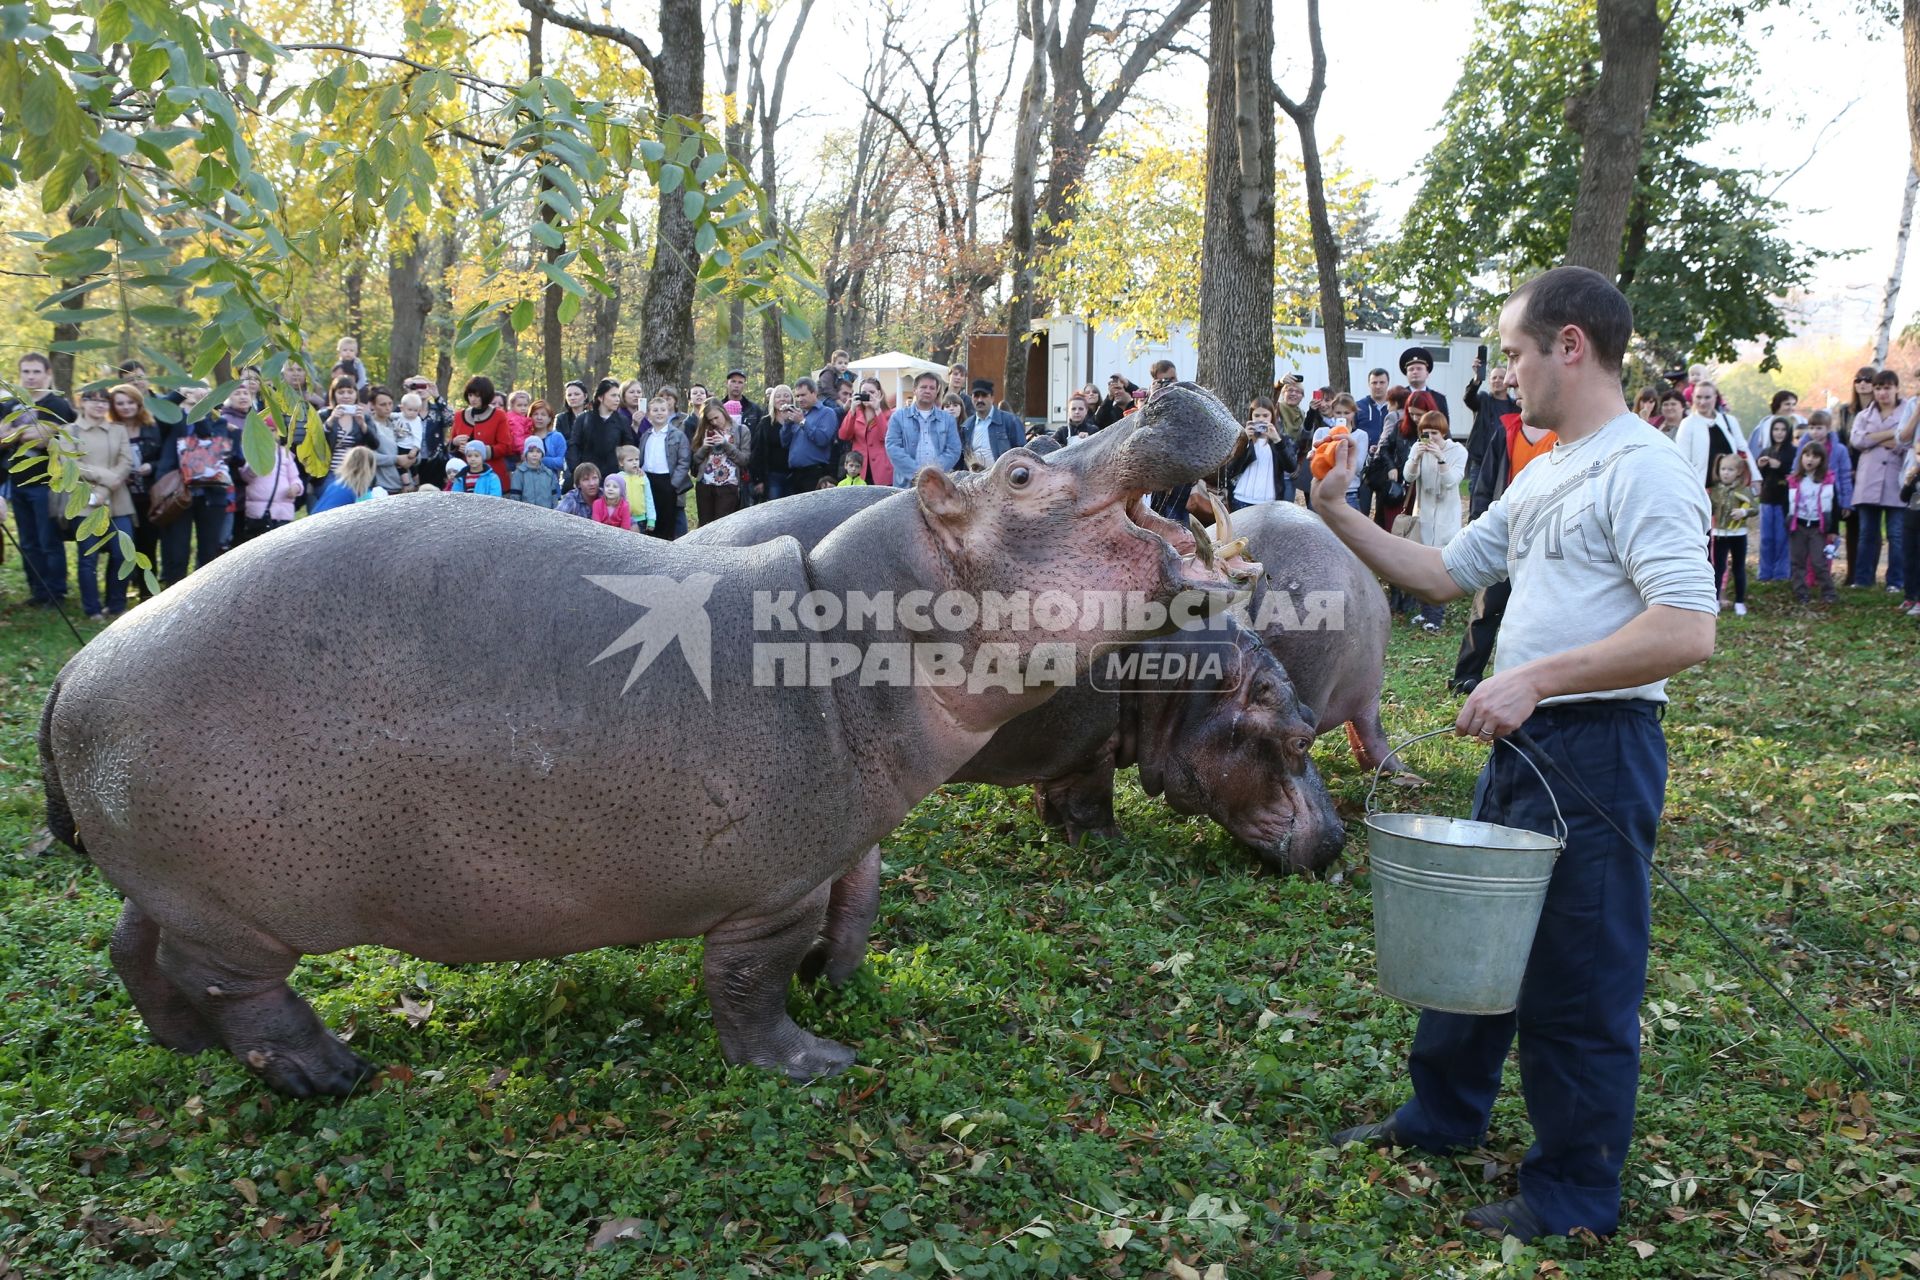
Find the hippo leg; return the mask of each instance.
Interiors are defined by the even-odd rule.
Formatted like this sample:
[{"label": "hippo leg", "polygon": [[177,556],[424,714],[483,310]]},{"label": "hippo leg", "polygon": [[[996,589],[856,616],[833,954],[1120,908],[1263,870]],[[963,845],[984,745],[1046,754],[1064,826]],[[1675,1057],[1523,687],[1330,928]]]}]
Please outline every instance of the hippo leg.
[{"label": "hippo leg", "polygon": [[163,934],[159,925],[130,899],[126,901],[109,943],[110,960],[155,1040],[164,1047],[190,1056],[220,1045],[221,1040],[215,1028],[158,967],[155,956]]},{"label": "hippo leg", "polygon": [[803,960],[798,974],[804,982],[813,982],[824,974],[831,986],[842,987],[864,962],[878,905],[881,858],[877,844],[832,886],[823,930]]},{"label": "hippo leg", "polygon": [[747,1064],[780,1071],[798,1083],[841,1072],[854,1062],[853,1050],[800,1028],[789,1016],[786,1006],[788,989],[801,963],[823,930],[832,889],[829,881],[776,916],[729,920],[706,935],[703,965],[704,981],[723,1055],[731,1065]]},{"label": "hippo leg", "polygon": [[313,1010],[285,981],[299,955],[232,922],[216,930],[222,941],[214,947],[169,928],[162,933],[157,965],[214,1026],[227,1049],[277,1090],[290,1096],[349,1095],[375,1069],[336,1038]]},{"label": "hippo leg", "polygon": [[1113,808],[1113,767],[1109,764],[1103,764],[1085,772],[1044,781],[1034,785],[1035,812],[1047,825],[1063,833],[1071,845],[1079,846],[1089,834],[1116,841],[1121,836]]},{"label": "hippo leg", "polygon": [[[1351,721],[1346,726],[1352,752],[1358,764],[1365,770],[1376,770],[1392,749],[1380,719],[1377,702]],[[1411,774],[1402,757],[1395,756],[1388,771],[1397,774]]]}]

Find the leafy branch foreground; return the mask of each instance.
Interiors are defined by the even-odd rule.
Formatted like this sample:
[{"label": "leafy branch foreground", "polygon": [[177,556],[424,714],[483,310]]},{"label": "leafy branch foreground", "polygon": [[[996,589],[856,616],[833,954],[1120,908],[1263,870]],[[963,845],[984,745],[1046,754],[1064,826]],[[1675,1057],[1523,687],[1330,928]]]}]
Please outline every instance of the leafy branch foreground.
[{"label": "leafy branch foreground", "polygon": [[[841,997],[793,996],[803,1020],[861,1050],[853,1074],[804,1089],[719,1062],[690,942],[457,970],[369,949],[307,960],[295,981],[364,1054],[402,1066],[346,1104],[286,1102],[218,1055],[184,1060],[149,1044],[105,956],[115,897],[90,868],[44,843],[33,733],[39,703],[72,644],[58,620],[22,611],[17,568],[0,585],[0,1151],[0,1276],[1284,1276],[1888,1276],[1920,1267],[1916,1246],[1913,968],[1920,957],[1920,800],[1907,754],[1917,737],[1909,632],[1893,633],[1877,596],[1812,622],[1762,587],[1751,618],[1722,627],[1721,655],[1677,683],[1665,863],[1875,1070],[1874,1088],[1858,1088],[1665,891],[1658,892],[1641,1108],[1624,1229],[1614,1241],[1502,1247],[1456,1228],[1463,1209],[1505,1193],[1529,1137],[1515,1090],[1500,1103],[1489,1148],[1452,1161],[1327,1149],[1323,1132],[1397,1103],[1413,1015],[1373,992],[1366,875],[1321,882],[1263,877],[1211,827],[1123,791],[1124,842],[1074,851],[1050,843],[1018,795],[956,786],[922,804],[887,847],[884,909],[868,968]],[[1436,692],[1457,638],[1395,633],[1388,721],[1397,735],[1440,726],[1453,703]],[[1479,752],[1446,738],[1416,749],[1429,788],[1392,797],[1397,806],[1463,812]],[[1337,734],[1322,743],[1321,765],[1354,827],[1349,866],[1365,867],[1357,816],[1364,786]]]}]

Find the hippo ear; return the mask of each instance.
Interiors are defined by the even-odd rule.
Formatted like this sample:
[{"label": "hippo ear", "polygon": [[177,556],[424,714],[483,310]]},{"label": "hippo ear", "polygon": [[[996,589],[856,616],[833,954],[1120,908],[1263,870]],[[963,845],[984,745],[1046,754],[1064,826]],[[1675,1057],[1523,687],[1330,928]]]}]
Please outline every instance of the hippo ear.
[{"label": "hippo ear", "polygon": [[915,478],[915,486],[922,509],[935,524],[956,534],[969,513],[965,496],[947,473],[935,467],[929,466],[921,469]]}]

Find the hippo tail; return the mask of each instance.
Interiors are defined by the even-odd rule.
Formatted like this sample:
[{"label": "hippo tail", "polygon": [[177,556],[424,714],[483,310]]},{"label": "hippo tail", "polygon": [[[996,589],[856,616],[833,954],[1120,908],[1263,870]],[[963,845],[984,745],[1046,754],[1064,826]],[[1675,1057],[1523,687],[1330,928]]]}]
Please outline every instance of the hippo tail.
[{"label": "hippo tail", "polygon": [[86,856],[86,851],[76,828],[58,772],[53,751],[53,716],[60,689],[58,678],[43,707],[38,734],[38,745],[45,797],[48,829],[55,838],[82,856]]}]

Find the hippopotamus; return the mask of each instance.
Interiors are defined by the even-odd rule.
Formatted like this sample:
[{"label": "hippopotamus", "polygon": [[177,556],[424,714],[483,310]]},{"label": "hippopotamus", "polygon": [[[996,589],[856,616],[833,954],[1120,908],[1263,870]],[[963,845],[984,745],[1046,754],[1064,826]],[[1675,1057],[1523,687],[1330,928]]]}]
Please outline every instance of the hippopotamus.
[{"label": "hippopotamus", "polygon": [[[1177,812],[1210,816],[1276,870],[1319,871],[1341,853],[1346,832],[1309,754],[1318,726],[1283,665],[1252,631],[1231,620],[1199,643],[1222,660],[1218,668],[1202,668],[1175,686],[1141,674],[1161,665],[1130,663],[1117,681],[1078,683],[1007,724],[949,780],[1033,787],[1037,812],[1076,842],[1088,833],[1117,835],[1112,798],[1114,770],[1137,764],[1143,790],[1164,797]],[[889,499],[889,490],[852,486],[801,494],[746,509],[689,534],[694,543],[746,547],[788,535],[811,547],[860,512]],[[1153,527],[1182,550],[1232,552],[1208,534],[1161,521]],[[1143,654],[1193,652],[1193,639],[1146,640],[1132,647]],[[847,901],[877,902],[876,883],[836,889],[836,919]],[[877,851],[856,872],[878,877]],[[1304,659],[1317,673],[1333,664],[1314,656]],[[1321,646],[1339,638],[1320,632]]]},{"label": "hippopotamus", "polygon": [[[42,711],[39,742],[49,825],[126,897],[109,956],[156,1041],[186,1054],[223,1046],[273,1087],[294,1096],[349,1093],[372,1071],[287,984],[299,957],[371,943],[442,963],[522,960],[678,937],[704,938],[704,980],[723,1057],[806,1080],[847,1068],[854,1051],[799,1027],[785,1010],[790,979],[823,936],[836,973],[850,966],[827,914],[833,886],[1006,722],[1041,703],[1101,645],[1146,638],[1150,617],[1089,611],[1076,629],[1041,630],[1034,615],[923,607],[946,594],[1119,591],[1167,604],[1183,591],[1225,602],[1239,590],[1222,566],[1187,560],[1143,523],[1146,492],[1194,480],[1227,457],[1236,423],[1212,395],[1183,383],[1085,445],[1047,457],[1016,447],[975,476],[923,469],[908,490],[861,513],[807,551],[789,537],[746,548],[667,543],[526,505],[434,494],[387,498],[305,520],[235,550],[109,626],[64,667]],[[562,582],[523,594],[509,565],[565,566]],[[784,631],[798,601],[811,631]]]}]

